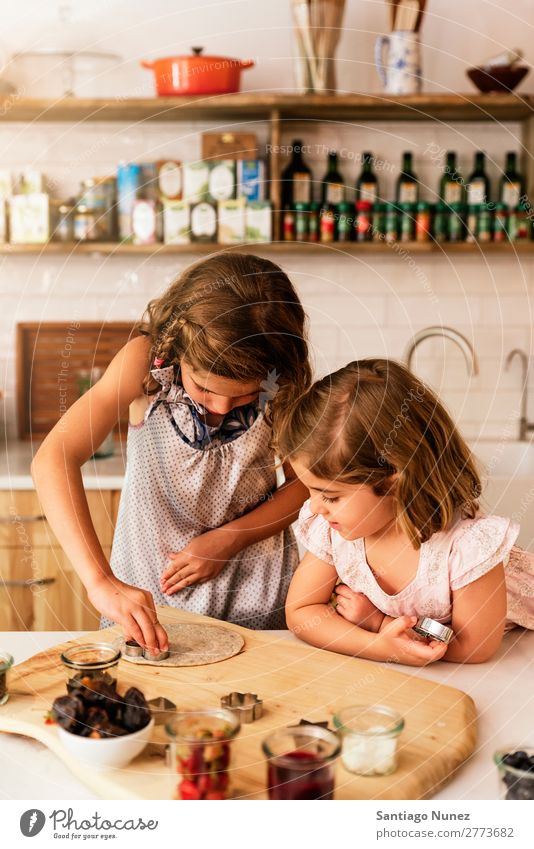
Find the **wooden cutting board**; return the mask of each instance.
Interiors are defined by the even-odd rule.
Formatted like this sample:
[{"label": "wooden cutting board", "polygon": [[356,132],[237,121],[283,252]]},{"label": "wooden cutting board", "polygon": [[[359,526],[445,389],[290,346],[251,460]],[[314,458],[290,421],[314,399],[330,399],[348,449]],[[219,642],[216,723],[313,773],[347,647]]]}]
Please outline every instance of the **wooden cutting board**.
[{"label": "wooden cutting board", "polygon": [[[232,778],[239,795],[248,798],[265,798],[266,765],[261,750],[261,740],[274,729],[297,723],[302,718],[318,721],[330,719],[337,708],[357,703],[380,703],[392,706],[404,716],[407,724],[401,738],[399,768],[392,776],[358,777],[346,771],[339,759],[337,763],[335,799],[419,799],[433,794],[473,752],[476,740],[476,711],[472,699],[463,692],[360,659],[350,658],[236,626],[226,625],[244,636],[245,648],[239,655],[220,663],[207,666],[180,668],[138,666],[122,661],[119,667],[119,692],[132,685],[139,687],[148,699],[161,695],[170,698],[181,710],[219,706],[220,698],[233,690],[256,693],[265,702],[262,719],[243,726],[234,744]],[[0,708],[0,730],[34,737],[54,751],[80,780],[103,799],[173,799],[177,781],[164,765],[161,746],[153,745],[125,769],[98,774],[77,763],[61,746],[54,726],[44,725],[44,716],[56,696],[66,693],[60,653],[69,642],[35,656],[14,668],[8,685],[12,694],[6,705]],[[165,608],[158,609],[161,622],[219,622],[215,620]],[[92,637],[112,641],[119,633],[118,627],[95,633]],[[153,741],[164,742],[163,726],[156,726]],[[83,637],[74,642],[91,642],[91,635]]]},{"label": "wooden cutting board", "polygon": [[[79,371],[98,367],[105,370],[118,351],[132,338],[137,335],[133,322],[41,322],[19,323],[16,331],[17,403],[18,432],[20,440],[43,439],[57,422],[63,413],[79,396],[77,377]],[[125,439],[128,419],[127,413],[121,417],[116,433]]]}]

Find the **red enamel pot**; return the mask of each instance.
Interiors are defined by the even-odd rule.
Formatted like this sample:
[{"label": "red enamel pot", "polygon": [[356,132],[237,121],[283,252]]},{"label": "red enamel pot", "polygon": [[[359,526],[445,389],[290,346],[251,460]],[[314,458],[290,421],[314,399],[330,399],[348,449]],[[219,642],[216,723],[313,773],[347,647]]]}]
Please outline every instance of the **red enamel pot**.
[{"label": "red enamel pot", "polygon": [[243,60],[221,56],[207,56],[202,53],[203,48],[192,48],[192,55],[166,57],[149,61],[143,59],[140,65],[154,72],[157,96],[225,94],[239,91],[241,71],[251,67],[255,64],[253,60]]}]

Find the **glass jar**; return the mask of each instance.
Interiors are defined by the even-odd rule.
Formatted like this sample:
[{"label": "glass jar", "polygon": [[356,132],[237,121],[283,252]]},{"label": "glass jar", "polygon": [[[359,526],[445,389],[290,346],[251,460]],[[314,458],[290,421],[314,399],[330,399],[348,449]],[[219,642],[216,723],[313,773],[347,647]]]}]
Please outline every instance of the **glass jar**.
[{"label": "glass jar", "polygon": [[[441,202],[436,205],[433,225],[434,239],[436,243],[444,243],[448,238],[448,231],[449,207],[445,203]],[[476,232],[476,228],[475,230],[472,232]]]},{"label": "glass jar", "polygon": [[169,750],[169,762],[172,772],[180,776],[176,798],[184,800],[213,800],[229,798],[229,774],[231,755],[231,743],[240,730],[240,721],[234,712],[220,707],[220,709],[192,711],[179,714],[164,726],[170,743]]},{"label": "glass jar", "polygon": [[523,241],[530,240],[531,236],[531,223],[528,206],[524,203],[520,203],[510,214],[510,238],[514,241]]},{"label": "glass jar", "polygon": [[356,208],[355,231],[355,237],[358,242],[370,241],[372,238],[371,219],[372,215],[372,204],[368,201],[356,201]]},{"label": "glass jar", "polygon": [[400,242],[407,242],[415,240],[415,228],[416,204],[410,203],[404,203],[400,205]]},{"label": "glass jar", "polygon": [[478,220],[481,205],[469,205],[467,209],[466,234],[466,242],[473,243],[477,240]]},{"label": "glass jar", "polygon": [[419,202],[417,205],[416,220],[416,241],[421,242],[426,242],[430,240],[431,222],[431,207],[429,203],[425,202]]},{"label": "glass jar", "polygon": [[386,236],[386,221],[387,205],[383,203],[376,203],[373,205],[372,216],[372,237],[373,241],[382,241]]},{"label": "glass jar", "polygon": [[61,654],[61,661],[67,673],[67,690],[70,692],[75,689],[82,687],[90,689],[95,682],[104,681],[109,684],[116,683],[116,678],[121,652],[110,643],[96,643],[76,645],[71,647]]},{"label": "glass jar", "polygon": [[74,199],[66,201],[56,201],[49,199],[51,218],[51,227],[52,239],[57,242],[70,243],[74,241],[73,217],[76,204]]},{"label": "glass jar", "polygon": [[391,243],[395,242],[398,238],[398,229],[399,211],[395,203],[389,202],[386,206],[385,229],[385,238],[386,242]]},{"label": "glass jar", "polygon": [[317,202],[312,202],[309,206],[310,208],[308,234],[308,241],[313,242],[318,242],[320,235],[320,211],[321,205]]},{"label": "glass jar", "polygon": [[297,202],[295,205],[295,236],[297,241],[308,241],[309,223],[309,208],[308,204],[301,202]]},{"label": "glass jar", "polygon": [[286,241],[294,241],[296,236],[295,221],[295,215],[292,209],[286,209],[283,214],[283,239]]},{"label": "glass jar", "polygon": [[502,203],[497,203],[495,207],[494,224],[494,231],[493,236],[495,242],[500,243],[507,241],[508,237],[508,208],[506,204]]},{"label": "glass jar", "polygon": [[352,241],[354,230],[354,205],[348,202],[343,202],[338,205],[337,214],[338,212],[338,220],[337,235],[338,241],[343,242]]},{"label": "glass jar", "polygon": [[[465,238],[465,208],[463,204],[458,203],[450,204],[450,210],[448,226],[448,240],[451,242],[462,242]],[[478,224],[477,226],[477,234],[478,232]]]},{"label": "glass jar", "polygon": [[361,775],[389,775],[397,769],[398,745],[398,738],[404,727],[404,719],[395,711],[383,705],[355,705],[343,709],[334,716],[334,724],[342,739],[342,749],[341,758],[346,770]]},{"label": "glass jar", "polygon": [[334,209],[330,206],[320,208],[320,241],[324,243],[329,243],[334,241],[335,235],[335,220]]},{"label": "glass jar", "polygon": [[493,232],[493,206],[490,204],[481,204],[479,208],[477,227],[477,241],[480,243],[486,243],[492,240]]},{"label": "glass jar", "polygon": [[0,706],[6,703],[9,697],[7,686],[7,682],[8,672],[11,668],[14,662],[14,660],[12,656],[6,652],[0,651]]},{"label": "glass jar", "polygon": [[332,800],[334,792],[334,763],[340,752],[340,742],[338,736],[329,730],[320,726],[308,725],[300,725],[279,730],[268,736],[262,743],[262,748],[267,760],[268,771],[267,780],[269,800]]},{"label": "glass jar", "polygon": [[98,210],[93,210],[82,203],[78,202],[74,211],[73,231],[74,235],[74,240],[82,242],[91,241],[98,241],[98,228],[97,224],[98,214]]},{"label": "glass jar", "polygon": [[500,780],[500,789],[499,798],[506,800],[527,800],[534,801],[534,748],[522,748],[517,750],[511,747],[497,751],[494,755],[494,761],[497,766]]}]

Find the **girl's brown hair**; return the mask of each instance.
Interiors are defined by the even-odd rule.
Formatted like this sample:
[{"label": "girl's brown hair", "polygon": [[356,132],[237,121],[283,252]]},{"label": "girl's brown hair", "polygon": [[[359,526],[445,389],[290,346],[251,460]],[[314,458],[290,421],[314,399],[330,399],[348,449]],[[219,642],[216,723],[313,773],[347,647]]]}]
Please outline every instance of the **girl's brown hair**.
[{"label": "girl's brown hair", "polygon": [[[306,317],[298,296],[285,271],[267,259],[247,254],[223,253],[200,261],[188,267],[162,296],[150,302],[137,331],[149,337],[152,342],[147,371],[153,367],[154,358],[159,358],[166,365],[179,364],[183,357],[193,369],[244,382],[255,380],[267,381],[273,397],[272,409],[286,405],[290,398],[305,391],[312,381],[306,337]],[[145,392],[151,380],[148,374],[144,386]]]},{"label": "girl's brown hair", "polygon": [[353,484],[370,484],[377,495],[391,494],[396,498],[398,520],[417,548],[435,533],[447,527],[458,508],[464,517],[473,518],[478,510],[481,484],[473,456],[449,415],[434,393],[405,367],[391,360],[381,359],[364,359],[352,363],[317,382],[288,409],[278,411],[274,421],[276,446],[283,459],[297,457],[305,462],[311,472],[319,478]]}]

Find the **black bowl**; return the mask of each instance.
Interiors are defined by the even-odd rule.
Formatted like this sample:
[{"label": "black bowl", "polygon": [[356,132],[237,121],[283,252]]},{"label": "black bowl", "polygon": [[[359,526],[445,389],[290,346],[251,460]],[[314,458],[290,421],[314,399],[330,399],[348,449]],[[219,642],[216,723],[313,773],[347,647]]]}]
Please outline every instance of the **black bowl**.
[{"label": "black bowl", "polygon": [[467,75],[477,88],[483,93],[497,92],[502,93],[508,93],[514,90],[529,72],[530,68],[523,65],[509,65],[507,66],[496,66],[490,69],[486,69],[481,67],[476,67],[467,71]]}]

